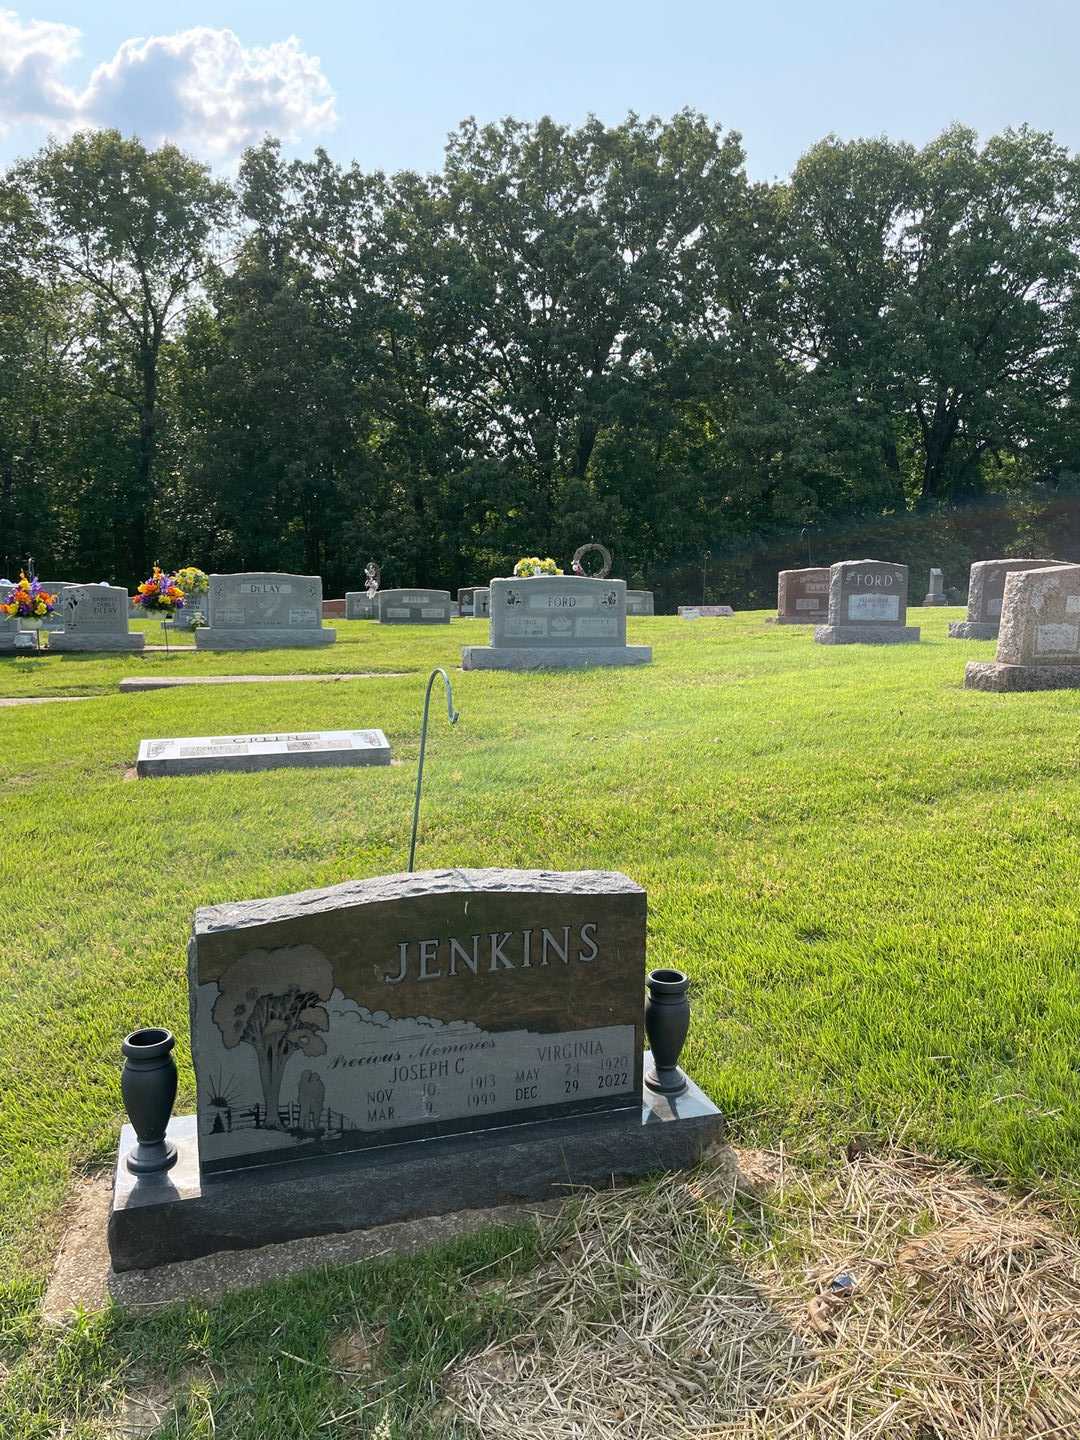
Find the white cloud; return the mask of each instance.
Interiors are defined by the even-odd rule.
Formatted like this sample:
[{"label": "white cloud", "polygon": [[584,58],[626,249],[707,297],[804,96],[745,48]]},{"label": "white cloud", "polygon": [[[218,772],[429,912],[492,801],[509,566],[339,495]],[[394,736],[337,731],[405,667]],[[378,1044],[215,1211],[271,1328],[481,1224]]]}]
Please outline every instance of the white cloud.
[{"label": "white cloud", "polygon": [[328,129],[336,122],[334,94],[317,58],[306,53],[296,36],[262,47],[245,47],[232,30],[197,27],[173,35],[126,39],[111,60],[98,64],[81,92],[64,82],[65,72],[79,54],[80,31],[68,25],[20,19],[15,11],[0,11],[0,129],[16,124],[42,125],[63,133],[82,127],[112,127],[138,135],[151,147],[167,140],[199,153],[225,160],[270,132],[294,143],[309,133]]}]

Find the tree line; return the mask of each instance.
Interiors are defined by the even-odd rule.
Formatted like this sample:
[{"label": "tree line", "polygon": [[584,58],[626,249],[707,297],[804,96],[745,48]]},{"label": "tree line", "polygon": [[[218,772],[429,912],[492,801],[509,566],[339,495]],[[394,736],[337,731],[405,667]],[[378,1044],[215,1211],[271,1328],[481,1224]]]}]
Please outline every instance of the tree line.
[{"label": "tree line", "polygon": [[280,569],[322,574],[329,595],[360,587],[364,562],[377,558],[387,583],[457,586],[504,573],[521,553],[567,558],[584,541],[601,539],[616,553],[616,573],[682,599],[710,581],[740,600],[757,598],[769,566],[841,558],[863,537],[896,538],[888,558],[962,556],[971,516],[995,517],[987,545],[1080,544],[1075,518],[1080,487],[1080,168],[1052,136],[1022,126],[986,140],[956,125],[922,148],[882,138],[820,141],[781,183],[748,180],[740,137],[687,110],[667,120],[461,123],[436,174],[368,172],[315,155],[288,161],[274,139],[248,151],[230,182],[170,145],[154,151],[114,131],[83,132],[12,165],[0,182],[0,574],[14,574],[30,553],[41,575],[135,585],[157,560],[212,570]]}]

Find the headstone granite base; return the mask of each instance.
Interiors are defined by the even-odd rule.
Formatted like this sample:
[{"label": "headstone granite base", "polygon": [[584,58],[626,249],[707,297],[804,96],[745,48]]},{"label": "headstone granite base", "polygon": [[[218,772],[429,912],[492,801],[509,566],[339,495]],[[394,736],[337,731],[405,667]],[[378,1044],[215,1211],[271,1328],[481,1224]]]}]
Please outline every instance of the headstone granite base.
[{"label": "headstone granite base", "polygon": [[652,646],[627,645],[622,646],[561,649],[546,647],[499,648],[488,646],[465,646],[462,650],[462,670],[501,670],[522,671],[569,668],[576,669],[650,664],[652,660]]},{"label": "headstone granite base", "polygon": [[239,629],[205,626],[195,631],[196,649],[219,651],[240,651],[285,648],[315,648],[327,646],[336,641],[336,631],[328,628],[311,629],[287,628],[282,626]]},{"label": "headstone granite base", "polygon": [[949,638],[965,640],[997,640],[999,632],[999,622],[982,622],[966,620],[950,623],[948,629]]},{"label": "headstone granite base", "polygon": [[167,1128],[179,1156],[171,1170],[135,1178],[125,1161],[136,1141],[132,1127],[125,1126],[121,1134],[108,1236],[114,1270],[123,1271],[311,1236],[365,1229],[396,1221],[509,1202],[564,1196],[569,1185],[610,1186],[613,1180],[693,1167],[722,1136],[724,1123],[720,1111],[691,1080],[682,1096],[659,1096],[643,1086],[640,1106],[380,1147],[323,1161],[236,1171],[200,1180],[195,1115],[176,1117]]},{"label": "headstone granite base", "polygon": [[814,642],[821,644],[889,644],[914,643],[920,641],[920,627],[887,627],[883,625],[826,625],[817,627],[814,632]]},{"label": "headstone granite base", "polygon": [[55,653],[98,652],[137,652],[145,649],[146,637],[141,633],[122,633],[110,635],[88,633],[76,634],[65,630],[51,633],[49,639],[49,651]]},{"label": "headstone granite base", "polygon": [[1080,665],[1021,665],[996,662],[968,662],[965,672],[965,689],[1000,693],[1070,689],[1080,689]]},{"label": "headstone granite base", "polygon": [[381,730],[350,730],[256,735],[193,737],[141,741],[135,770],[138,778],[181,776],[227,771],[251,772],[284,767],[322,767],[390,764],[391,754],[388,739]]}]

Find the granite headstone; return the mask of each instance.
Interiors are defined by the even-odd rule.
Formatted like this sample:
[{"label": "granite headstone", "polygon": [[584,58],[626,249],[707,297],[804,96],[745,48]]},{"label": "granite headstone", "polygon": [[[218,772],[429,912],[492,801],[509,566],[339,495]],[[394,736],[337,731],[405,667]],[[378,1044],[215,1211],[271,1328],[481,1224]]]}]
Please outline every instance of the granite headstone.
[{"label": "granite headstone", "polygon": [[828,623],[815,629],[815,642],[825,644],[870,643],[887,644],[918,642],[920,636],[919,627],[907,627],[908,569],[905,565],[869,559],[839,562],[830,568]]},{"label": "granite headstone", "polygon": [[974,562],[970,568],[967,614],[965,620],[949,623],[949,638],[968,640],[996,640],[999,632],[1005,585],[1008,574],[1035,569],[1051,568],[1064,562],[1047,559],[1012,558]]},{"label": "granite headstone", "polygon": [[923,601],[924,607],[939,607],[949,604],[944,592],[943,571],[939,568],[930,568],[929,575],[929,587]]},{"label": "granite headstone", "polygon": [[452,602],[449,591],[416,587],[380,591],[376,598],[377,618],[380,624],[430,625],[450,623]]},{"label": "granite headstone", "polygon": [[209,580],[207,625],[195,631],[197,648],[211,650],[241,650],[314,647],[328,645],[336,640],[336,631],[322,626],[322,582],[320,577],[274,572],[211,574]]},{"label": "granite headstone", "polygon": [[130,1126],[122,1134],[110,1227],[110,1247],[116,1269],[492,1203],[564,1193],[567,1184],[610,1184],[613,1178],[693,1165],[720,1133],[721,1116],[693,1083],[676,1099],[655,1094],[643,1082],[643,983],[646,935],[646,893],[624,874],[590,871],[445,870],[372,878],[290,896],[199,909],[189,951],[189,989],[197,1113],[169,1124],[178,1162],[155,1183],[133,1179],[123,1160],[134,1142]]},{"label": "granite headstone", "polygon": [[708,604],[698,604],[690,606],[677,606],[677,613],[682,618],[698,619],[709,618],[733,618],[735,614],[734,609],[730,605]]},{"label": "granite headstone", "polygon": [[655,615],[653,591],[644,590],[634,590],[628,589],[626,595],[627,617],[638,616],[651,616]]},{"label": "granite headstone", "polygon": [[828,602],[830,583],[829,567],[810,567],[801,569],[792,569],[779,572],[777,614],[773,623],[784,625],[824,624],[828,617]]},{"label": "granite headstone", "polygon": [[996,691],[1020,691],[1080,688],[1080,565],[1057,564],[1047,568],[1010,572],[1006,578],[995,662],[969,662],[965,675],[965,688]]},{"label": "granite headstone", "polygon": [[624,581],[572,575],[493,579],[490,586],[490,646],[464,646],[462,658],[463,669],[498,669],[585,668],[593,666],[618,666],[651,663],[651,647],[626,645],[626,587]]},{"label": "granite headstone", "polygon": [[345,618],[349,620],[376,620],[376,596],[366,591],[348,591],[345,596]]},{"label": "granite headstone", "polygon": [[227,771],[256,771],[277,768],[389,765],[391,758],[389,743],[382,730],[346,730],[245,735],[147,739],[140,743],[135,772],[139,778],[190,775]]},{"label": "granite headstone", "polygon": [[129,632],[129,598],[125,589],[116,586],[93,584],[65,586],[61,602],[62,629],[51,634],[48,648],[54,652],[123,651],[139,651],[145,647],[145,635]]}]

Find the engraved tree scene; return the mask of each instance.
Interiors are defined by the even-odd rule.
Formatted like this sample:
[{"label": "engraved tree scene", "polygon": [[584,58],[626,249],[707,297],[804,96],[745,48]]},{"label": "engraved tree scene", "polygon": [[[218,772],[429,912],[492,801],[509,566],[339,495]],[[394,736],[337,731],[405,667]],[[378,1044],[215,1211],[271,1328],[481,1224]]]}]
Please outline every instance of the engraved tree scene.
[{"label": "engraved tree scene", "polygon": [[219,993],[212,1010],[212,1019],[227,1050],[249,1045],[255,1055],[263,1102],[242,1110],[231,1109],[228,1128],[251,1125],[270,1131],[287,1131],[299,1138],[352,1127],[347,1117],[323,1113],[324,1087],[316,1072],[305,1070],[300,1078],[296,1104],[282,1105],[283,1081],[293,1055],[315,1057],[327,1054],[325,1034],[331,1025],[326,1005],[335,984],[330,962],[312,945],[299,945],[270,952],[262,949],[248,952],[226,968],[218,981]]}]

